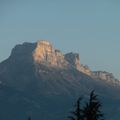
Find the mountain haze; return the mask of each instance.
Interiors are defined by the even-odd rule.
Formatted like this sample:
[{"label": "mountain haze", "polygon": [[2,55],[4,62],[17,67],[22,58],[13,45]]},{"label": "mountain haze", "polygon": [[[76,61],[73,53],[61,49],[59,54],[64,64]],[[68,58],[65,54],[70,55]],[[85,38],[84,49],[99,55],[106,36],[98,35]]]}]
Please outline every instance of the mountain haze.
[{"label": "mountain haze", "polygon": [[21,119],[25,120],[29,115],[35,120],[41,119],[44,120],[56,120],[67,119],[68,112],[70,111],[74,102],[79,96],[83,95],[87,99],[89,94],[91,90],[95,90],[99,96],[102,102],[104,107],[103,109],[105,113],[106,120],[119,120],[120,105],[119,100],[120,102],[120,82],[112,75],[114,74],[104,71],[92,71],[88,66],[80,64],[80,57],[78,53],[71,52],[64,55],[60,50],[54,48],[51,43],[45,40],[41,40],[36,43],[25,43],[17,45],[14,47],[9,58],[4,61],[0,63],[0,106],[1,104],[0,111],[0,119],[3,120],[11,119],[16,120],[16,119],[21,120]]}]

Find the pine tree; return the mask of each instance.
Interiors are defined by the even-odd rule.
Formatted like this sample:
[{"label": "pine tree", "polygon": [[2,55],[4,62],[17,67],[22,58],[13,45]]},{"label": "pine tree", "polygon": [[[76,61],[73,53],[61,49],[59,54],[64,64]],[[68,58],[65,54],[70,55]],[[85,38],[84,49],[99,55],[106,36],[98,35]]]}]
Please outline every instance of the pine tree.
[{"label": "pine tree", "polygon": [[28,120],[31,120],[31,117],[28,117]]},{"label": "pine tree", "polygon": [[81,108],[81,104],[80,106],[82,98],[79,98],[76,103],[75,108],[75,110],[71,112],[71,116],[67,117],[70,118],[72,120],[83,120],[82,109]]},{"label": "pine tree", "polygon": [[94,92],[93,90],[90,95],[90,98],[88,103],[86,103],[86,104],[83,111],[84,111],[84,120],[103,120],[103,115],[101,111],[101,104],[97,97],[98,97]]}]

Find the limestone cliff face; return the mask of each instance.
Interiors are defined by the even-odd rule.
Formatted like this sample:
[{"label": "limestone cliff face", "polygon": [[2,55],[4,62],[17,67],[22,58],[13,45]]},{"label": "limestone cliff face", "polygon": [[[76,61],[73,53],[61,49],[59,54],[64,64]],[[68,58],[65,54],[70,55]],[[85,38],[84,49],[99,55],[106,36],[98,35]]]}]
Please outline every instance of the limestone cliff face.
[{"label": "limestone cliff face", "polygon": [[49,42],[45,40],[40,40],[42,41],[38,41],[37,44],[37,45],[33,53],[33,58],[36,64],[42,64],[53,67],[62,67],[60,68],[67,66],[67,62],[65,61],[64,56],[59,50],[55,50],[50,42]]},{"label": "limestone cliff face", "polygon": [[94,73],[93,71],[93,76],[97,78],[102,78],[100,79],[106,80],[111,79],[112,76],[113,75],[109,73],[104,71],[95,71]]},{"label": "limestone cliff face", "polygon": [[80,71],[90,76],[92,75],[92,71],[90,69],[87,65],[82,65],[81,63],[80,70]]},{"label": "limestone cliff face", "polygon": [[92,73],[92,77],[94,78],[98,78],[103,80],[110,81],[111,83],[111,81],[115,83],[117,83],[118,82],[119,84],[118,80],[112,75],[114,74],[104,71],[95,71],[93,72]]},{"label": "limestone cliff face", "polygon": [[72,66],[73,67],[79,71],[84,73],[90,76],[91,74],[91,69],[90,71],[89,67],[85,66],[80,64],[80,58],[78,53],[68,53],[64,55],[63,55],[61,51],[57,49],[54,49],[54,48],[51,43],[45,40],[40,40],[42,41],[38,41],[37,44],[37,45],[33,53],[33,58],[36,64],[42,64],[48,66],[60,68],[65,68],[69,66],[70,67]]},{"label": "limestone cliff face", "polygon": [[90,77],[92,73],[88,66],[80,64],[80,58],[78,53],[71,53],[73,52],[66,54],[65,57],[66,60],[79,71],[84,73],[85,74],[89,75]]},{"label": "limestone cliff face", "polygon": [[73,52],[65,54],[65,59],[74,67],[78,70],[80,71],[80,58],[78,53],[71,53]]},{"label": "limestone cliff face", "polygon": [[[51,67],[61,68],[65,69],[69,67],[73,67],[79,71],[91,77],[97,79],[95,78],[109,81],[118,81],[112,74],[104,71],[93,71],[86,65],[84,65],[80,64],[80,58],[78,53],[68,53],[64,55],[63,55],[61,51],[57,49],[54,49],[54,48],[51,43],[45,40],[40,40],[42,41],[38,41],[36,46],[33,52],[33,59],[36,65],[38,66],[40,64],[45,65]],[[19,51],[19,49],[17,53],[18,55]]]}]

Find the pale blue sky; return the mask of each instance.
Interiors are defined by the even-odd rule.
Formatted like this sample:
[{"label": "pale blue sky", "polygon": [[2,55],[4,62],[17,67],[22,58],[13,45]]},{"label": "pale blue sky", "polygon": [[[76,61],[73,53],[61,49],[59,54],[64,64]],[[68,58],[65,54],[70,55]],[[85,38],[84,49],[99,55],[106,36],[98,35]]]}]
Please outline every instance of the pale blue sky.
[{"label": "pale blue sky", "polygon": [[120,20],[120,0],[0,0],[0,62],[7,58],[10,54],[11,49],[18,43],[29,42],[35,42],[40,39],[47,39],[53,43],[55,47],[60,49],[64,53],[72,51],[80,53],[81,63],[89,65],[91,69],[96,70],[105,70],[114,73],[114,75],[120,79]]}]

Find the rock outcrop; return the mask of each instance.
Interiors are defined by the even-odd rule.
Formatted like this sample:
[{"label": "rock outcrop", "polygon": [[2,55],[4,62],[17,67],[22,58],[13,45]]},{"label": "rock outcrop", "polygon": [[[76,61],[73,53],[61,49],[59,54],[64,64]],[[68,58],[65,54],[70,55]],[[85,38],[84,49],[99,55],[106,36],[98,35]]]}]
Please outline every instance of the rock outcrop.
[{"label": "rock outcrop", "polygon": [[71,53],[73,52],[65,54],[65,59],[74,67],[78,70],[80,71],[80,58],[78,53]]},{"label": "rock outcrop", "polygon": [[93,71],[92,73],[92,77],[97,79],[101,79],[107,81],[107,82],[111,82],[115,83],[120,84],[119,80],[116,79],[113,74],[105,71]]},{"label": "rock outcrop", "polygon": [[87,65],[84,65],[80,64],[80,58],[78,53],[71,53],[73,52],[65,54],[65,59],[74,67],[79,71],[84,73],[85,74],[89,75],[90,77],[92,74],[92,73],[90,69]]},{"label": "rock outcrop", "polygon": [[80,69],[80,71],[84,73],[85,74],[90,75],[88,76],[92,76],[92,72],[88,66],[86,65],[81,64]]},{"label": "rock outcrop", "polygon": [[43,41],[38,41],[37,45],[33,53],[33,58],[36,64],[43,64],[47,66],[62,68],[66,67],[67,66],[67,62],[64,58],[64,55],[59,51],[61,50],[55,50],[51,43],[45,40],[41,40]]},{"label": "rock outcrop", "polygon": [[104,80],[109,81],[114,81],[116,83],[118,81],[113,75],[113,74],[103,71],[93,71],[86,65],[80,64],[80,58],[78,53],[75,53],[71,52],[64,55],[63,55],[61,51],[57,49],[54,49],[54,48],[51,43],[45,40],[40,40],[42,41],[38,41],[34,51],[33,52],[33,59],[36,65],[37,63],[37,65],[41,64],[52,67],[55,67],[59,69],[60,68],[64,69],[70,67],[68,68],[73,67],[79,71],[93,78],[95,78]]}]

